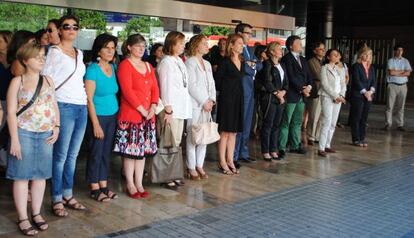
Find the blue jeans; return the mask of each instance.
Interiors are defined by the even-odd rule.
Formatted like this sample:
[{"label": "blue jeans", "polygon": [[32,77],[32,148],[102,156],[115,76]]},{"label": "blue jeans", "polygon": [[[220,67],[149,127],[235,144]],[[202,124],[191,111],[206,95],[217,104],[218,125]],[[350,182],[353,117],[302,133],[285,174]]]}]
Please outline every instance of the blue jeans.
[{"label": "blue jeans", "polygon": [[52,187],[52,201],[57,202],[62,201],[62,195],[66,198],[72,197],[73,180],[76,166],[76,161],[82,142],[85,133],[87,122],[87,109],[86,105],[80,105],[58,102],[60,114],[60,120],[61,124],[59,137],[54,146],[53,155]]}]

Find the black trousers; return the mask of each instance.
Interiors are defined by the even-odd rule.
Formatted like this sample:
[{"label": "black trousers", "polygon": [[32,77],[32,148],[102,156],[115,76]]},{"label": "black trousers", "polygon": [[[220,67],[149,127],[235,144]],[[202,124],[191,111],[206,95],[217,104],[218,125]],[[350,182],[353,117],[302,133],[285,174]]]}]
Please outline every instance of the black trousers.
[{"label": "black trousers", "polygon": [[372,102],[367,101],[365,98],[351,98],[351,108],[350,112],[351,116],[350,121],[351,127],[352,141],[355,142],[362,142],[365,140],[366,130],[366,126],[368,115]]},{"label": "black trousers", "polygon": [[262,153],[278,152],[278,146],[280,126],[285,104],[280,105],[266,100],[261,101],[261,107],[263,115],[263,119],[261,131],[261,149]]},{"label": "black trousers", "polygon": [[104,139],[98,139],[94,137],[92,124],[89,121],[88,125],[89,147],[89,157],[87,161],[87,169],[86,178],[88,183],[97,183],[100,181],[107,181],[108,177],[109,166],[113,148],[114,138],[116,128],[117,124],[117,118],[115,114],[110,116],[98,116],[99,123],[104,133]]}]

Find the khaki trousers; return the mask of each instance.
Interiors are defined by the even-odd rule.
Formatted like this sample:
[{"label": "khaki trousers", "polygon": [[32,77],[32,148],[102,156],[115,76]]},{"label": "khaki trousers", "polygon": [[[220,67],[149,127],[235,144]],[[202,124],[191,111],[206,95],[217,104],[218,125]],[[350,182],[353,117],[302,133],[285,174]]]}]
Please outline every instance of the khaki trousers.
[{"label": "khaki trousers", "polygon": [[392,126],[394,110],[396,115],[395,119],[397,126],[404,126],[404,110],[407,92],[407,86],[406,84],[402,85],[398,85],[389,83],[387,87],[388,98],[387,99],[387,106],[385,114],[386,118],[386,124],[390,126]]},{"label": "khaki trousers", "polygon": [[309,108],[308,115],[307,131],[308,139],[312,141],[319,141],[321,124],[320,120],[321,116],[321,96],[319,96],[319,97],[311,99],[309,97]]}]

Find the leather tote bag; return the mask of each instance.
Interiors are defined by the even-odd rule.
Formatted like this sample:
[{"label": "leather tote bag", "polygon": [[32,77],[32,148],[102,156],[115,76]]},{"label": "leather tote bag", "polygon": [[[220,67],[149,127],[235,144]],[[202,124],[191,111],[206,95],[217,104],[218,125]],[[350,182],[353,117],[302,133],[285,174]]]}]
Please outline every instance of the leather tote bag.
[{"label": "leather tote bag", "polygon": [[[193,144],[198,145],[206,145],[211,144],[219,140],[220,136],[218,130],[218,124],[212,121],[212,118],[211,113],[202,111],[199,117],[198,122],[193,124],[191,128],[192,140]],[[206,120],[203,118],[207,118]]]},{"label": "leather tote bag", "polygon": [[[161,131],[161,136],[158,151],[156,155],[149,159],[148,169],[149,173],[149,178],[152,183],[164,183],[184,178],[184,167],[183,161],[182,150],[180,146],[175,145],[170,125],[164,125]],[[165,140],[171,141],[171,146],[167,146],[164,144]]]}]

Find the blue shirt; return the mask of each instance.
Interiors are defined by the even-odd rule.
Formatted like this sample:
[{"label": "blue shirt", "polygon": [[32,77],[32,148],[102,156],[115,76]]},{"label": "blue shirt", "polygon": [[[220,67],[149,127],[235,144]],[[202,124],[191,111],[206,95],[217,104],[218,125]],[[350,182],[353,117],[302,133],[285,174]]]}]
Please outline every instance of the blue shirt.
[{"label": "blue shirt", "polygon": [[[389,59],[387,69],[390,70],[397,70],[412,71],[410,64],[408,60],[402,57],[400,58],[392,57],[394,58]],[[404,76],[402,77],[398,76],[394,76],[388,75],[387,83],[392,83],[403,84],[407,83],[408,79],[408,77]]]},{"label": "blue shirt", "polygon": [[119,89],[117,82],[116,75],[116,70],[114,65],[112,65],[112,75],[109,77],[103,72],[100,66],[96,63],[91,63],[87,68],[85,76],[85,80],[95,81],[96,87],[94,96],[93,100],[95,107],[96,114],[101,116],[105,116],[112,115],[116,114],[119,108],[118,103],[117,97],[116,95]]}]

